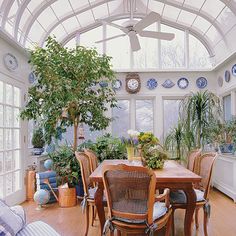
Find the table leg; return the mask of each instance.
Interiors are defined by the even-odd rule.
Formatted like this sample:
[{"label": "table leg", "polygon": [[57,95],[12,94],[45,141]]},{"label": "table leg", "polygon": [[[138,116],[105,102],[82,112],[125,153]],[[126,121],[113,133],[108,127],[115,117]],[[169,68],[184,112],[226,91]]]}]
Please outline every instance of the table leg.
[{"label": "table leg", "polygon": [[192,184],[187,187],[189,188],[184,189],[185,195],[186,193],[187,201],[187,205],[186,209],[185,216],[184,228],[185,236],[191,236],[192,234],[192,222],[193,216],[196,206],[196,195],[194,190]]},{"label": "table leg", "polygon": [[97,213],[99,218],[101,234],[102,236],[103,227],[105,223],[105,214],[103,200],[104,191],[104,187],[102,182],[99,182],[98,184],[98,188],[95,194],[95,204],[97,209]]}]

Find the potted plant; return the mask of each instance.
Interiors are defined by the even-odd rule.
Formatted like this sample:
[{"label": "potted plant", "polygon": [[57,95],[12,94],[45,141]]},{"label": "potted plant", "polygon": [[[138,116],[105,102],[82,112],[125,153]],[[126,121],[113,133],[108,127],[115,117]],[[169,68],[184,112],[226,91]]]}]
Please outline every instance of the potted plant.
[{"label": "potted plant", "polygon": [[[53,169],[56,171],[57,175],[57,182],[59,186],[59,205],[63,207],[75,206],[76,202],[76,186],[78,186],[80,182],[80,168],[78,163],[75,157],[73,150],[70,146],[65,145],[64,146],[60,146],[57,150],[52,153],[49,154],[49,155],[53,162]],[[83,192],[82,195],[83,197]]]},{"label": "potted plant", "polygon": [[34,130],[32,140],[32,144],[34,149],[33,150],[33,154],[36,155],[40,155],[44,152],[44,148],[45,142],[43,135],[43,131],[42,128],[39,128]]}]

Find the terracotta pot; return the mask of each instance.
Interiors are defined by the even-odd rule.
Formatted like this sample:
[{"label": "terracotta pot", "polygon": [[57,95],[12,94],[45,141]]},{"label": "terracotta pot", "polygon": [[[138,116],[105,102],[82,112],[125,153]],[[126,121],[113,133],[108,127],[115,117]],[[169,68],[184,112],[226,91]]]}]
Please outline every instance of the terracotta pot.
[{"label": "terracotta pot", "polygon": [[74,188],[62,188],[60,185],[58,189],[59,193],[59,206],[62,207],[72,207],[76,205],[77,203],[76,193],[76,189]]}]

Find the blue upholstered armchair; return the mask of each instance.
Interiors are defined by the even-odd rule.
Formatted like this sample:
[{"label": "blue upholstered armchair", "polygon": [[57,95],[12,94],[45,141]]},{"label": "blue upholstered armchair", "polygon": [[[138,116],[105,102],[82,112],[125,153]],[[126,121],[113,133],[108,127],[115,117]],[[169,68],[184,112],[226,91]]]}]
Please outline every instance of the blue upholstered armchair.
[{"label": "blue upholstered armchair", "polygon": [[52,227],[45,223],[41,221],[36,221],[29,224],[26,224],[26,218],[24,210],[22,206],[18,206],[10,207],[6,205],[4,201],[0,200],[0,235],[3,236],[40,236],[60,236]]}]

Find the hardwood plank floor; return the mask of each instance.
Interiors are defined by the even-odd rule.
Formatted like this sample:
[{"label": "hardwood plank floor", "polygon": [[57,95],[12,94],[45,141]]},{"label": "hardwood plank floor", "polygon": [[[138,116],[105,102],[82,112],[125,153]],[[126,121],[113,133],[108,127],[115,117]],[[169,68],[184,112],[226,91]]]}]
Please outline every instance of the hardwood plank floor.
[{"label": "hardwood plank floor", "polygon": [[[61,208],[56,204],[47,205],[44,209],[40,211],[36,210],[37,205],[33,202],[26,202],[22,204],[22,205],[26,211],[28,223],[33,221],[40,220],[44,221],[50,225],[55,229],[63,236],[83,236],[85,223],[84,216],[81,211],[80,204],[75,207],[69,208]],[[210,236],[236,236],[236,204],[229,198],[220,192],[212,188],[210,195],[210,200],[212,208],[211,213],[211,217],[209,223],[208,231]],[[175,216],[175,228],[176,226],[175,235],[178,236],[183,236],[183,224],[184,210],[177,210]],[[88,236],[95,236],[99,235],[99,224],[97,219],[94,227],[90,226]],[[202,221],[203,223],[202,211],[200,211],[199,220],[200,226],[197,232],[193,226],[194,234],[192,235],[199,236],[205,235],[203,234]],[[163,233],[161,232],[154,235],[163,235]]]}]

